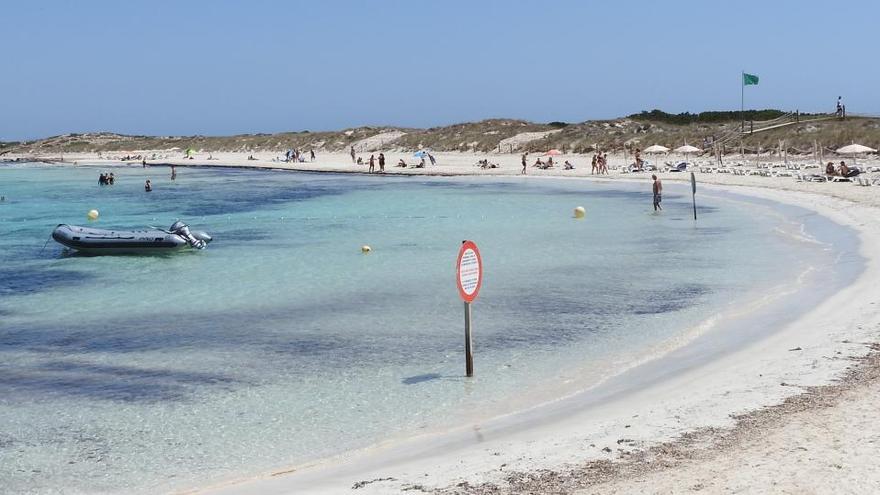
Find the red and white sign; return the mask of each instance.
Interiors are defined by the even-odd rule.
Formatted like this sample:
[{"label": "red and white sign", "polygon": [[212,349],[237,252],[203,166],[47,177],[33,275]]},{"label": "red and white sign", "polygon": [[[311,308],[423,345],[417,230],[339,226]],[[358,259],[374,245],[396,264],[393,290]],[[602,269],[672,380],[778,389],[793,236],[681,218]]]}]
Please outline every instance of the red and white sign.
[{"label": "red and white sign", "polygon": [[464,301],[469,303],[476,299],[482,284],[483,269],[481,257],[478,249],[475,243],[471,241],[466,241],[462,243],[458,256],[457,265],[457,283],[460,296]]}]

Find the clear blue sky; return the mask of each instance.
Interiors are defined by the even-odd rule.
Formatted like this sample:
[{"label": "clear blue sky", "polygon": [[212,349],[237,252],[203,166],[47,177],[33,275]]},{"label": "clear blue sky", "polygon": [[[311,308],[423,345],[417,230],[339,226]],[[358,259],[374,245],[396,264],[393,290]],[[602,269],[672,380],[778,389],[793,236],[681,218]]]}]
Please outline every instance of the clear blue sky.
[{"label": "clear blue sky", "polygon": [[28,139],[69,132],[108,131],[139,134],[221,134],[333,129],[380,124],[424,127],[494,117],[511,117],[547,122],[610,118],[656,107],[670,112],[739,109],[741,69],[761,76],[760,85],[746,88],[746,107],[830,111],[841,94],[851,112],[880,113],[880,67],[878,63],[880,4],[877,0],[845,1],[479,1],[475,0],[397,1],[55,1],[4,2],[0,32],[4,47],[0,87],[0,140]]}]

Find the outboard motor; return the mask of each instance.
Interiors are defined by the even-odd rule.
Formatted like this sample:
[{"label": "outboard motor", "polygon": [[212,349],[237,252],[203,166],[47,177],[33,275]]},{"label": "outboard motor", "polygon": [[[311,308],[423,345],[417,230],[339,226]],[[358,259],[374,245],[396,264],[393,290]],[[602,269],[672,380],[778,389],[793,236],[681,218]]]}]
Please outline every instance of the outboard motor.
[{"label": "outboard motor", "polygon": [[211,237],[207,234],[203,232],[192,233],[186,224],[178,220],[170,227],[169,232],[182,238],[188,243],[188,245],[195,249],[203,249],[206,247],[207,243],[211,241]]}]

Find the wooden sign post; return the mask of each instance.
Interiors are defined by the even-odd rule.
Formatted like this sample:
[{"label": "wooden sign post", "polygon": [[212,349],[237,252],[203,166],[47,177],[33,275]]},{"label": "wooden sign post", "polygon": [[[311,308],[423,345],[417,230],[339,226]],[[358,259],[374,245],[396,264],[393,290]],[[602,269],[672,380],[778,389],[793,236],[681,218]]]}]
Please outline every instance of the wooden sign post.
[{"label": "wooden sign post", "polygon": [[471,303],[476,299],[482,284],[483,267],[479,250],[473,241],[462,241],[457,260],[457,282],[459,294],[464,303],[466,377],[473,377],[473,351],[471,331]]},{"label": "wooden sign post", "polygon": [[696,181],[695,176],[693,172],[691,172],[690,176],[691,180],[692,190],[693,212],[695,222],[697,219],[697,213],[695,201],[696,185]]}]

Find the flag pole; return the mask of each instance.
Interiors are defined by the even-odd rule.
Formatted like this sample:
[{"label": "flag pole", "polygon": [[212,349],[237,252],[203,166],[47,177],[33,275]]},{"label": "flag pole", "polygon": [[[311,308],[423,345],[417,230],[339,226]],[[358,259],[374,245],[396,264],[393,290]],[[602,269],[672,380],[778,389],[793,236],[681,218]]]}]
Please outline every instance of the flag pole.
[{"label": "flag pole", "polygon": [[741,133],[744,132],[744,94],[745,78],[744,80],[745,75],[744,70],[741,73]]}]

